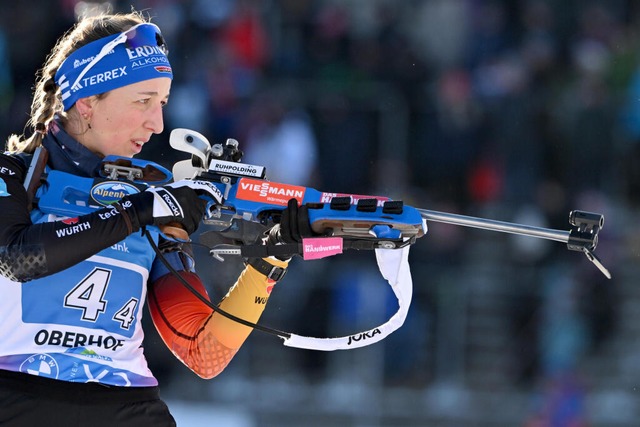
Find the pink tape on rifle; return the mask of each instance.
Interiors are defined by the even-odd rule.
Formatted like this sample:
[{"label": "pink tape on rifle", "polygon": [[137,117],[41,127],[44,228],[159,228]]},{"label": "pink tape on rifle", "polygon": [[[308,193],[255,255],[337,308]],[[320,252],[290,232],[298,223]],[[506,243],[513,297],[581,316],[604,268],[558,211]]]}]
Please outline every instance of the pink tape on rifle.
[{"label": "pink tape on rifle", "polygon": [[343,241],[341,237],[322,237],[318,238],[307,238],[303,239],[303,259],[306,260],[320,259],[342,253],[343,247]]}]

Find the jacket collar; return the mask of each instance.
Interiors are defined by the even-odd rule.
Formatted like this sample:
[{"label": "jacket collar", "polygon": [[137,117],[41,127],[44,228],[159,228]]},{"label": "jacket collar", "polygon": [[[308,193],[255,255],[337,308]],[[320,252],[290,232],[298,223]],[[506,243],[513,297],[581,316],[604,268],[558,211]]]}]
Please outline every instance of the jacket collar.
[{"label": "jacket collar", "polygon": [[68,134],[61,125],[59,118],[57,118],[51,122],[47,135],[44,138],[42,144],[47,149],[49,158],[48,164],[52,169],[84,177],[94,177],[99,176],[100,166],[103,158],[92,152]]}]

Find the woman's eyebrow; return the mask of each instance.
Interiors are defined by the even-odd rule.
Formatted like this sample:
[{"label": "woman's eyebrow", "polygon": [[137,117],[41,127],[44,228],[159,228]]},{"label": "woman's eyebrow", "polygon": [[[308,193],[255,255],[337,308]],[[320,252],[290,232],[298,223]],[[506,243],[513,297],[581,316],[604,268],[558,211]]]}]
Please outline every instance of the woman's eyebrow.
[{"label": "woman's eyebrow", "polygon": [[[142,91],[137,93],[140,95],[155,96],[159,96],[159,92],[155,91]],[[163,98],[165,99],[169,98],[169,94],[168,94]]]}]

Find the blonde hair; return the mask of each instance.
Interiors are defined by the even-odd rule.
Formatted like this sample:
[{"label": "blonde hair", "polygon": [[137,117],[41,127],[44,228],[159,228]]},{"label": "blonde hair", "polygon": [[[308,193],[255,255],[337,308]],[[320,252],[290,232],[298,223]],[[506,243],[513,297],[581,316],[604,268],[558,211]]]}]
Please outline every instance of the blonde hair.
[{"label": "blonde hair", "polygon": [[134,25],[150,21],[139,12],[133,11],[125,14],[103,14],[82,18],[59,39],[47,57],[43,66],[36,74],[36,79],[31,107],[30,117],[25,129],[31,127],[34,131],[30,137],[11,135],[7,141],[7,151],[12,152],[24,152],[31,153],[42,144],[42,139],[55,115],[57,114],[65,118],[60,92],[54,81],[55,74],[66,58],[79,48],[89,43],[104,37],[122,32]]}]

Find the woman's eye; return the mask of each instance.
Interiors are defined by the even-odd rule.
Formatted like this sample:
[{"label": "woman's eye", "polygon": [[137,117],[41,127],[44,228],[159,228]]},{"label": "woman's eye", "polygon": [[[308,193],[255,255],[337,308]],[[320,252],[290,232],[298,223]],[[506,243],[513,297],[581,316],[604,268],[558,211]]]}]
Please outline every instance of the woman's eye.
[{"label": "woman's eye", "polygon": [[147,104],[150,100],[149,98],[145,99],[142,99],[138,100],[138,102],[143,104]]}]

